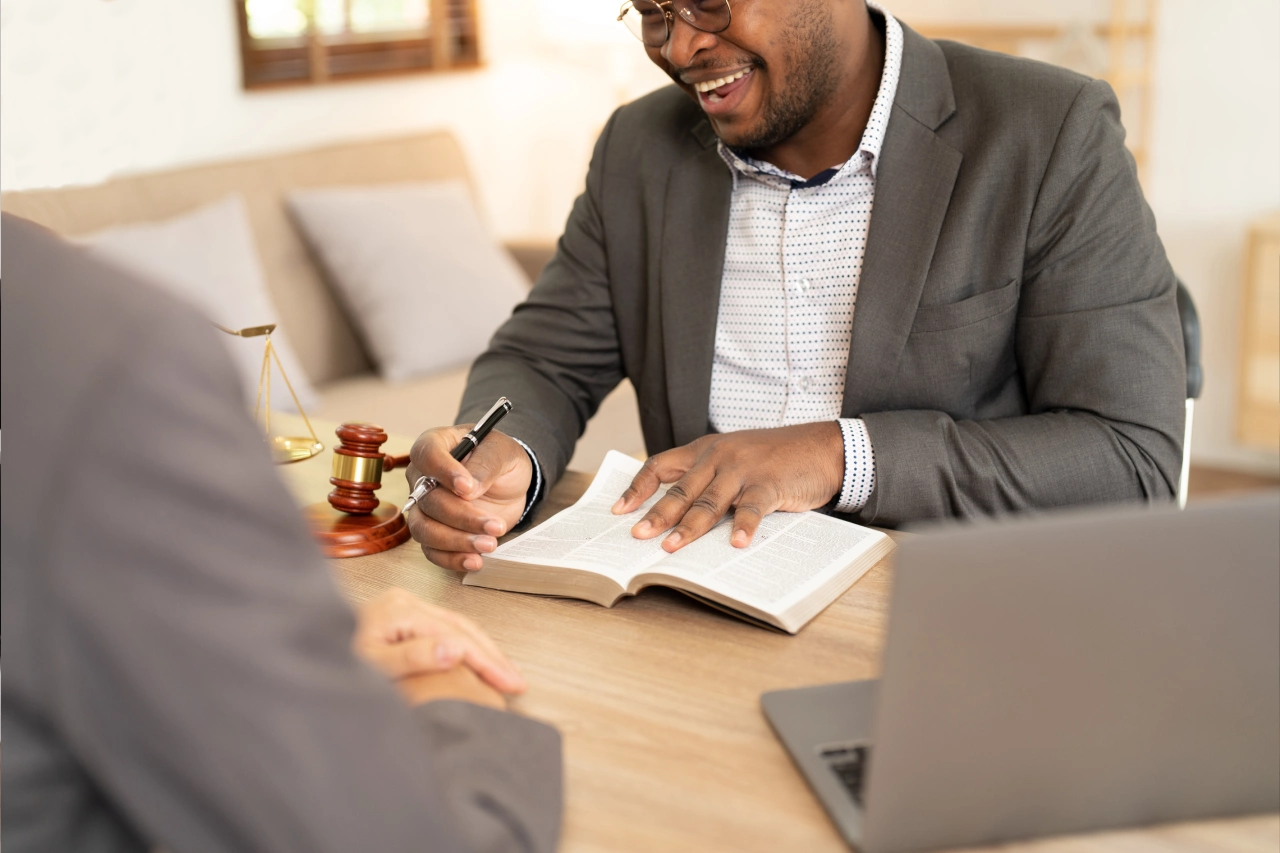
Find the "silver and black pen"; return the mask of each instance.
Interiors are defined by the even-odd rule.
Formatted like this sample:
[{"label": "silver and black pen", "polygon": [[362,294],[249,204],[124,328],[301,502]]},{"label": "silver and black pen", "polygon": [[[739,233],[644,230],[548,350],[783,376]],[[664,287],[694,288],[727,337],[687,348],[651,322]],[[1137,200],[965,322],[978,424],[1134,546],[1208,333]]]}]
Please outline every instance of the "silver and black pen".
[{"label": "silver and black pen", "polygon": [[[471,453],[496,425],[512,409],[512,403],[503,395],[487,412],[450,452],[451,456],[460,463]],[[424,475],[415,482],[410,495],[402,511],[405,514],[435,488],[440,484],[435,478]]]}]

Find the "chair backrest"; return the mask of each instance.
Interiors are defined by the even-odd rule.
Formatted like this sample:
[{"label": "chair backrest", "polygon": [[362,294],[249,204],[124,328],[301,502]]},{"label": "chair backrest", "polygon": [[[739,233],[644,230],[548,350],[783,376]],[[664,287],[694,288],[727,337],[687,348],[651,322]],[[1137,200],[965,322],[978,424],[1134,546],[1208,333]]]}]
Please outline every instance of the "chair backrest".
[{"label": "chair backrest", "polygon": [[1200,361],[1201,335],[1198,314],[1193,299],[1180,278],[1177,282],[1177,303],[1181,324],[1185,351],[1187,374],[1187,399],[1197,399],[1201,395],[1203,382],[1203,370]]},{"label": "chair backrest", "polygon": [[1178,278],[1176,297],[1184,344],[1187,383],[1186,400],[1186,414],[1183,441],[1182,464],[1177,493],[1177,503],[1180,508],[1185,508],[1189,489],[1189,474],[1194,412],[1194,402],[1201,394],[1203,383],[1203,370],[1200,361],[1201,336],[1198,314],[1190,293],[1182,281]]},{"label": "chair backrest", "polygon": [[232,194],[243,196],[268,288],[304,369],[312,382],[321,383],[371,370],[371,364],[348,316],[324,280],[288,216],[283,196],[295,188],[369,184],[461,178],[471,183],[460,146],[449,132],[433,132],[397,138],[363,141],[122,177],[94,186],[3,193],[0,204],[5,211],[34,221],[66,236],[77,236],[112,226],[168,218]]}]

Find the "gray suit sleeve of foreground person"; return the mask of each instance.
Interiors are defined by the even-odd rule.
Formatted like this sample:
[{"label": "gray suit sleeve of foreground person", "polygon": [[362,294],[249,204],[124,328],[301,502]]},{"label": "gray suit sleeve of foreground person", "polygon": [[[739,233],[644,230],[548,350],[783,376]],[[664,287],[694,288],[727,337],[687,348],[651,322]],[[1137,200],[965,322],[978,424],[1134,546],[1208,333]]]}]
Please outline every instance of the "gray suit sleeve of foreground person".
[{"label": "gray suit sleeve of foreground person", "polygon": [[3,847],[7,853],[36,849],[80,853],[163,848],[178,853],[229,851],[549,851],[559,832],[562,784],[559,734],[544,724],[462,701],[433,701],[413,709],[351,650],[354,622],[244,411],[240,386],[213,330],[193,312],[125,274],[96,263],[41,229],[6,215],[3,222],[3,620],[8,629],[4,663]]}]

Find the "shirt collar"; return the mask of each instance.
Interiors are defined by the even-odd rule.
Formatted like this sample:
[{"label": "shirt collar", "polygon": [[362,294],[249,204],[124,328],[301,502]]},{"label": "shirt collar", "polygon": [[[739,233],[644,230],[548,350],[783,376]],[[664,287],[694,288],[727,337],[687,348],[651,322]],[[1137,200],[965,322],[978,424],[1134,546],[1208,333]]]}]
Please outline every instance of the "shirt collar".
[{"label": "shirt collar", "polygon": [[[832,180],[837,180],[849,171],[857,171],[861,164],[861,155],[866,155],[873,177],[876,170],[895,96],[901,67],[903,48],[903,33],[900,23],[878,3],[868,0],[867,5],[883,16],[885,23],[886,46],[884,63],[880,84],[869,119],[858,148],[850,160],[840,166]],[[767,183],[784,181],[790,184],[803,179],[772,164],[738,154],[721,140],[716,140],[720,155],[733,172],[735,187],[740,175],[761,177]]]}]

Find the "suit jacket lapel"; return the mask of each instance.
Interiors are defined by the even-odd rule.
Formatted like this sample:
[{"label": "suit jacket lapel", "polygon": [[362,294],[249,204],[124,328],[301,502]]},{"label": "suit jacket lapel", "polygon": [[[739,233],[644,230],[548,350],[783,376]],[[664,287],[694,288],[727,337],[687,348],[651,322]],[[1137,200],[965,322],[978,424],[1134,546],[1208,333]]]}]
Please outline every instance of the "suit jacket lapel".
[{"label": "suit jacket lapel", "polygon": [[709,397],[719,299],[725,252],[733,177],[714,146],[714,136],[704,121],[695,133],[705,147],[678,164],[670,174],[666,195],[660,280],[662,323],[667,388],[675,446],[686,444],[708,432]]},{"label": "suit jacket lapel", "polygon": [[876,174],[875,198],[856,302],[842,412],[847,418],[880,409],[891,396],[900,357],[906,344],[962,159],[960,152],[941,141],[935,132],[956,110],[946,61],[939,47],[903,25],[904,47],[899,83]]}]

